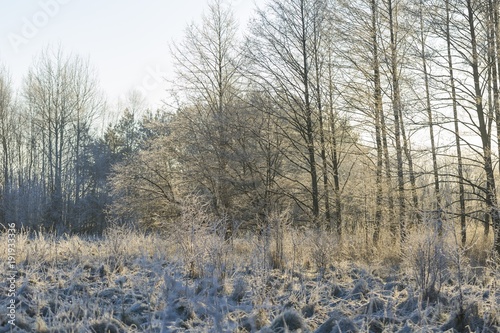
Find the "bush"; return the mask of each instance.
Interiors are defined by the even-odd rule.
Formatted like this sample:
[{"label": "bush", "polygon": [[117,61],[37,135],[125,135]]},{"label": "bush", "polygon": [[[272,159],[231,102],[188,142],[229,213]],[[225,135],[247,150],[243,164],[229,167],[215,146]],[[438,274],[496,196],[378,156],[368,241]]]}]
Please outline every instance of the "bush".
[{"label": "bush", "polygon": [[443,242],[443,236],[430,228],[424,228],[421,233],[415,233],[413,239],[409,239],[409,246],[405,254],[407,257],[417,287],[421,292],[422,302],[434,302],[438,300],[442,285],[448,276],[448,268],[449,264]]}]

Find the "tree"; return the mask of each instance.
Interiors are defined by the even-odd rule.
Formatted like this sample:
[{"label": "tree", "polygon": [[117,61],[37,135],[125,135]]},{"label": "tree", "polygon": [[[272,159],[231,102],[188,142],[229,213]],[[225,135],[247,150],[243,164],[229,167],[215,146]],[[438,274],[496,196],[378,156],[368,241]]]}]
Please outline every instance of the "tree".
[{"label": "tree", "polygon": [[457,161],[457,169],[459,192],[459,211],[461,231],[461,240],[462,246],[465,246],[467,237],[466,224],[465,192],[462,153],[461,138],[460,133],[458,111],[458,102],[455,79],[454,67],[452,53],[452,46],[450,30],[451,21],[450,6],[450,0],[445,0],[445,29],[444,33],[446,42],[446,67],[449,74],[449,79],[450,95],[452,103],[453,116],[454,132]]},{"label": "tree", "polygon": [[91,121],[96,111],[102,104],[98,92],[95,78],[87,62],[78,57],[64,56],[62,49],[48,49],[43,52],[29,72],[25,81],[24,94],[33,126],[32,135],[38,136],[41,142],[40,153],[41,169],[37,170],[42,183],[46,200],[45,205],[44,221],[50,229],[61,231],[71,229],[71,222],[68,202],[74,204],[81,198],[85,186],[81,167],[84,148],[89,142],[89,134]]},{"label": "tree", "polygon": [[271,0],[265,9],[258,10],[257,17],[253,23],[245,48],[247,58],[250,63],[249,68],[249,78],[277,104],[285,116],[284,120],[286,123],[279,126],[280,135],[287,140],[292,150],[286,155],[290,164],[309,175],[309,184],[304,183],[301,178],[289,179],[296,183],[299,193],[303,191],[310,196],[310,201],[305,201],[296,194],[291,196],[301,208],[309,212],[315,223],[319,223],[320,207],[320,199],[316,155],[316,134],[319,127],[317,117],[318,95],[314,101],[314,75],[315,63],[314,50],[318,50],[318,45],[322,31],[318,25],[322,21],[320,17],[321,11],[316,10],[321,2],[308,0]]},{"label": "tree", "polygon": [[175,219],[179,217],[181,200],[180,196],[181,192],[179,184],[181,168],[172,156],[175,145],[168,136],[160,136],[150,140],[143,149],[130,155],[121,162],[115,164],[109,182],[113,201],[110,207],[112,216],[119,217],[122,223],[134,223],[146,229],[155,229],[169,227]]},{"label": "tree", "polygon": [[483,166],[486,176],[486,193],[485,202],[489,210],[495,231],[495,250],[500,255],[500,215],[498,211],[495,181],[493,168],[491,140],[491,134],[488,116],[485,112],[483,101],[483,91],[480,83],[481,79],[478,46],[478,41],[476,29],[476,23],[479,7],[470,0],[466,0],[466,18],[469,25],[468,35],[470,33],[470,66],[472,71],[473,85],[473,92],[474,102],[476,110],[478,122],[478,129],[481,141],[483,153]]},{"label": "tree", "polygon": [[[438,213],[437,219],[441,221],[442,201],[440,190],[440,183],[438,166],[435,127],[436,127],[432,99],[430,65],[433,56],[432,49],[427,45],[428,41],[432,36],[428,22],[430,16],[424,10],[429,7],[429,3],[426,4],[424,0],[420,0],[411,10],[411,15],[418,23],[414,37],[417,45],[414,52],[420,66],[417,65],[415,69],[423,78],[423,97],[417,96],[426,116],[424,121],[425,127],[428,127],[429,133],[431,158],[432,160],[432,169],[435,204],[434,210]],[[443,227],[440,222],[437,226],[438,235],[442,235],[443,231]],[[419,90],[415,89],[417,94]]]},{"label": "tree", "polygon": [[403,147],[401,141],[401,137],[402,123],[401,119],[402,115],[402,111],[400,85],[399,60],[397,44],[397,29],[395,16],[397,12],[392,0],[387,0],[386,4],[387,8],[389,22],[390,42],[390,70],[392,85],[392,93],[391,97],[394,120],[394,136],[396,148],[397,166],[399,214],[400,238],[403,243],[406,238],[406,206],[403,163]]},{"label": "tree", "polygon": [[215,213],[220,216],[232,213],[233,195],[236,189],[235,182],[238,175],[233,172],[238,169],[233,164],[238,164],[237,155],[241,141],[237,140],[239,127],[234,126],[237,119],[238,99],[238,87],[240,83],[238,46],[236,37],[237,29],[231,9],[219,0],[208,3],[208,13],[203,16],[201,25],[190,24],[186,30],[186,36],[181,44],[173,46],[172,51],[176,68],[175,90],[180,96],[177,117],[178,127],[177,131],[182,139],[182,145],[179,149],[179,158],[185,167],[184,174],[194,192],[204,193],[211,202]]},{"label": "tree", "polygon": [[[382,184],[383,162],[383,150],[384,152],[383,139],[387,145],[386,135],[384,134],[385,122],[383,121],[384,117],[381,82],[380,67],[377,27],[378,13],[378,5],[377,0],[371,0],[370,8],[371,12],[371,25],[370,29],[372,52],[372,66],[374,87],[373,94],[375,116],[374,116],[376,151],[377,151],[376,174],[376,183],[377,189],[375,207],[376,205],[375,220],[375,228],[373,236],[373,243],[378,244],[382,219],[382,209],[383,191]],[[389,193],[389,208],[393,210],[392,194]],[[387,169],[390,175],[389,167]],[[387,178],[390,182],[390,177]]]},{"label": "tree", "polygon": [[[497,99],[494,78],[496,69],[492,67],[495,62],[493,52],[495,48],[494,34],[491,23],[495,20],[494,16],[493,3],[488,1],[474,1],[467,0],[459,2],[445,1],[441,5],[441,13],[437,19],[444,22],[444,29],[437,29],[437,33],[446,42],[446,62],[444,66],[449,74],[446,89],[451,92],[455,140],[458,159],[458,177],[462,244],[466,242],[465,207],[465,183],[472,189],[472,193],[476,200],[486,206],[487,211],[484,218],[485,234],[489,232],[491,220],[495,231],[495,251],[500,251],[500,246],[498,242],[498,227],[500,220],[498,212],[492,149],[492,126],[494,122]],[[464,170],[468,165],[482,168],[484,179],[469,179]],[[459,133],[460,126],[473,133],[474,140],[469,140]],[[461,142],[473,155],[473,159],[462,153]],[[460,117],[459,110],[464,113],[466,117]],[[486,23],[481,25],[482,19]]]},{"label": "tree", "polygon": [[[387,36],[384,13],[380,7],[381,3],[377,0],[344,2],[336,18],[337,26],[336,32],[342,39],[337,45],[339,55],[342,62],[337,65],[344,72],[343,79],[340,84],[341,96],[345,101],[345,108],[351,108],[358,115],[360,124],[364,127],[364,132],[372,133],[373,141],[364,143],[374,145],[375,156],[371,158],[375,173],[374,220],[373,240],[376,245],[379,239],[381,228],[385,221],[389,222],[392,234],[396,235],[398,226],[394,224],[395,219],[393,191],[393,156],[388,143],[392,136],[389,126],[390,120],[386,110],[390,110],[391,104],[386,100],[386,96],[391,96],[389,89],[392,78],[383,74],[391,70],[384,68],[390,58],[385,47]],[[386,207],[387,214],[383,214]]]},{"label": "tree", "polygon": [[9,215],[9,194],[12,184],[12,149],[11,147],[13,139],[11,134],[14,133],[13,129],[13,100],[11,84],[7,71],[4,67],[0,67],[0,139],[2,154],[1,158],[2,168],[2,174],[1,183],[2,189],[0,194],[2,202],[0,222],[5,225],[11,222]]}]

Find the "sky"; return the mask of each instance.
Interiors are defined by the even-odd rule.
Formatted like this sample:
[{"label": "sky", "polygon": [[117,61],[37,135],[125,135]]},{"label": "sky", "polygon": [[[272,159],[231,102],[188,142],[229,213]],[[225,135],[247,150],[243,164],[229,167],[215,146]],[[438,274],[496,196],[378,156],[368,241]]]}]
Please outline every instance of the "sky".
[{"label": "sky", "polygon": [[[200,21],[203,13],[207,8],[207,0],[21,0],[0,0],[0,63],[7,68],[17,88],[35,59],[48,46],[61,47],[65,53],[72,53],[89,59],[90,64],[97,70],[101,88],[107,97],[108,104],[115,104],[124,99],[128,92],[135,90],[143,94],[149,106],[153,108],[161,106],[161,100],[166,97],[164,77],[170,78],[172,74],[172,64],[169,45],[182,40],[186,26],[190,23]],[[243,30],[257,5],[261,6],[264,0],[226,0],[231,4],[240,27]]]}]

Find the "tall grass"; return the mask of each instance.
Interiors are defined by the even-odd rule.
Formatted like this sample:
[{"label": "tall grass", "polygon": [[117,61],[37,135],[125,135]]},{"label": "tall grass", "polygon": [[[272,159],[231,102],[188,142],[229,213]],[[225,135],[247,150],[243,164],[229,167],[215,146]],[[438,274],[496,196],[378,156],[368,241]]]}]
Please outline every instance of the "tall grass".
[{"label": "tall grass", "polygon": [[[185,211],[178,225],[167,232],[146,232],[123,226],[113,226],[101,237],[66,236],[56,237],[46,232],[29,233],[21,230],[16,236],[16,259],[18,263],[19,323],[39,332],[67,331],[70,326],[77,332],[89,331],[91,327],[113,327],[117,332],[126,331],[161,332],[156,328],[171,325],[200,325],[200,316],[204,316],[208,331],[228,331],[223,327],[249,327],[253,332],[266,326],[270,329],[286,317],[283,311],[290,306],[302,316],[308,316],[305,321],[312,328],[318,327],[328,319],[329,307],[334,299],[336,309],[350,316],[357,313],[356,306],[366,306],[370,314],[376,310],[403,313],[415,294],[422,307],[412,315],[421,317],[416,325],[423,329],[429,320],[436,324],[471,317],[467,323],[484,316],[484,323],[499,322],[498,303],[498,263],[491,255],[492,240],[471,227],[468,242],[464,248],[457,241],[457,231],[449,226],[440,238],[428,224],[411,228],[404,254],[389,233],[383,234],[377,247],[372,243],[366,228],[339,237],[331,233],[292,227],[286,215],[276,215],[268,231],[260,234],[241,229],[230,241],[224,236],[228,221],[205,213],[194,207]],[[436,311],[432,320],[424,316],[426,303],[443,302],[444,296],[452,313],[440,317]],[[393,281],[405,285],[391,293],[380,291],[381,281]],[[7,252],[7,234],[0,234],[0,253]]]}]

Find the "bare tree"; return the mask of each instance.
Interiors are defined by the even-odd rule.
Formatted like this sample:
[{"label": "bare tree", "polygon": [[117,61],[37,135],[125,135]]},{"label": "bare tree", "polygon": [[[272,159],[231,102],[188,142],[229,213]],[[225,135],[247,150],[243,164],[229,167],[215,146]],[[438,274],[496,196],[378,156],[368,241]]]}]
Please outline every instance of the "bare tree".
[{"label": "bare tree", "polygon": [[399,220],[401,241],[404,241],[406,237],[406,209],[403,164],[401,137],[401,124],[400,120],[401,114],[401,98],[400,94],[398,60],[396,41],[396,25],[394,21],[395,8],[394,8],[392,0],[388,0],[386,5],[389,15],[390,43],[390,51],[392,83],[392,104],[394,116],[394,132],[396,148],[397,162],[398,187],[399,203]]},{"label": "bare tree", "polygon": [[82,171],[80,167],[83,147],[86,143],[84,137],[88,137],[91,122],[94,112],[101,105],[95,80],[87,62],[78,57],[64,56],[62,49],[48,49],[43,52],[29,72],[25,82],[24,90],[27,106],[30,111],[35,132],[40,136],[42,158],[40,174],[43,180],[47,201],[44,219],[50,228],[56,230],[66,230],[71,227],[70,222],[67,201],[78,201],[84,189],[82,181]]},{"label": "bare tree", "polygon": [[[383,189],[382,185],[383,161],[383,138],[387,139],[383,132],[384,125],[383,118],[384,113],[383,108],[382,93],[380,71],[380,65],[377,32],[378,8],[377,0],[371,0],[371,38],[373,65],[372,64],[374,86],[373,97],[374,101],[375,121],[375,130],[377,157],[376,178],[377,189],[375,207],[376,205],[375,222],[375,228],[373,236],[373,241],[376,245],[379,241],[382,218],[382,211]],[[393,207],[392,194],[389,192],[389,205],[391,209]],[[387,178],[390,182],[390,177]]]},{"label": "bare tree", "polygon": [[13,121],[14,117],[12,116],[13,110],[12,108],[13,100],[11,84],[7,71],[4,67],[0,67],[0,137],[2,153],[1,163],[2,163],[1,201],[2,203],[0,219],[0,223],[5,224],[13,221],[9,221],[8,212],[9,199],[8,199],[11,188],[12,176],[11,172],[12,164],[11,150],[13,127]]},{"label": "bare tree", "polygon": [[186,35],[181,44],[173,46],[172,51],[176,68],[176,77],[175,88],[180,100],[176,122],[185,134],[181,135],[184,147],[179,157],[186,167],[185,172],[186,179],[190,179],[193,191],[205,193],[212,202],[212,207],[219,216],[231,213],[236,183],[241,184],[238,179],[239,161],[237,156],[243,148],[238,136],[246,132],[237,132],[242,128],[237,125],[239,102],[238,91],[241,79],[238,71],[240,63],[237,35],[237,26],[230,7],[219,0],[209,2],[208,11],[203,17],[201,25],[190,24],[186,30]]},{"label": "bare tree", "polygon": [[478,129],[482,145],[483,153],[483,166],[486,176],[486,204],[489,210],[495,231],[495,249],[500,255],[500,215],[498,211],[496,190],[492,158],[491,134],[488,116],[485,112],[483,101],[483,91],[480,83],[481,79],[479,60],[477,32],[476,31],[476,23],[479,7],[471,0],[467,0],[466,5],[467,21],[469,25],[470,43],[470,63],[474,84],[473,89],[473,94],[478,121]]},{"label": "bare tree", "polygon": [[309,178],[308,185],[301,178],[290,180],[296,183],[298,191],[304,191],[311,199],[306,201],[295,194],[291,194],[296,203],[311,215],[315,223],[319,223],[320,207],[319,185],[316,156],[318,122],[317,113],[318,101],[314,101],[314,79],[315,63],[314,50],[318,50],[320,28],[317,8],[319,2],[310,0],[273,0],[263,9],[258,10],[257,17],[253,23],[245,50],[248,59],[251,63],[249,69],[250,79],[267,92],[269,97],[279,106],[285,115],[285,124],[280,125],[280,133],[289,143],[292,149],[287,155],[288,161],[297,169],[307,173]]}]

